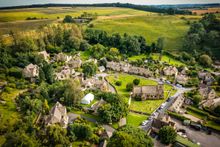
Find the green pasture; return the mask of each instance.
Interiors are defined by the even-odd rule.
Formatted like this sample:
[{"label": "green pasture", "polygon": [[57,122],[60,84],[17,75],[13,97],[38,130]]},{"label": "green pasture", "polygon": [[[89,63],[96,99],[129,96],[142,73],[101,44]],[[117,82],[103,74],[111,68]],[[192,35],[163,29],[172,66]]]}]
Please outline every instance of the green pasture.
[{"label": "green pasture", "polygon": [[189,27],[189,25],[187,25],[187,21],[185,19],[181,19],[180,16],[161,15],[154,13],[150,13],[152,14],[145,14],[147,15],[129,17],[109,19],[97,19],[97,20],[93,22],[95,30],[96,29],[101,29],[106,31],[110,33],[118,33],[122,34],[127,33],[133,35],[140,35],[144,36],[147,41],[148,44],[151,44],[152,42],[156,42],[159,37],[163,37],[165,41],[164,46],[165,50],[178,50],[182,48],[183,37],[184,37]]}]

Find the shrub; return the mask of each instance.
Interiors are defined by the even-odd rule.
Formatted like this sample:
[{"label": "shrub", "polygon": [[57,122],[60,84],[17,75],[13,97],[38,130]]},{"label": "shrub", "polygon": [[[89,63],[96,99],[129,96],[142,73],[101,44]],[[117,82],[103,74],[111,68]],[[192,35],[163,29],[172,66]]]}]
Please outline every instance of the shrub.
[{"label": "shrub", "polygon": [[134,85],[139,85],[140,81],[140,79],[134,79],[133,82]]},{"label": "shrub", "polygon": [[128,83],[126,86],[126,90],[128,91],[132,91],[133,87],[133,83]]},{"label": "shrub", "polygon": [[200,64],[206,67],[210,67],[212,63],[212,59],[207,55],[205,54],[201,56],[200,56],[199,60]]},{"label": "shrub", "polygon": [[117,86],[121,86],[122,84],[122,82],[120,81],[116,81],[115,84]]},{"label": "shrub", "polygon": [[181,121],[188,120],[189,120],[189,119],[179,114],[172,112],[168,111],[167,113],[172,117],[173,117]]}]

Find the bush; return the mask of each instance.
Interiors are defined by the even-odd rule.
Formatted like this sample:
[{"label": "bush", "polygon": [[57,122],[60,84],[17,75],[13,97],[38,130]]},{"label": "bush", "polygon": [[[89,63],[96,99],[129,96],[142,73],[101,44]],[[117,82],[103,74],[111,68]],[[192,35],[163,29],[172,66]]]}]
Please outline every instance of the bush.
[{"label": "bush", "polygon": [[19,68],[18,68],[13,67],[9,69],[8,75],[11,76],[15,77],[16,78],[22,78],[22,70]]},{"label": "bush", "polygon": [[212,59],[207,55],[205,54],[201,56],[200,56],[199,60],[200,64],[206,67],[210,67],[212,63]]},{"label": "bush", "polygon": [[139,85],[140,81],[140,79],[134,79],[133,82],[134,85]]},{"label": "bush", "polygon": [[126,86],[126,90],[128,91],[132,91],[133,87],[133,83],[128,83]]},{"label": "bush", "polygon": [[115,85],[120,86],[122,85],[122,82],[121,81],[117,81],[116,80]]}]

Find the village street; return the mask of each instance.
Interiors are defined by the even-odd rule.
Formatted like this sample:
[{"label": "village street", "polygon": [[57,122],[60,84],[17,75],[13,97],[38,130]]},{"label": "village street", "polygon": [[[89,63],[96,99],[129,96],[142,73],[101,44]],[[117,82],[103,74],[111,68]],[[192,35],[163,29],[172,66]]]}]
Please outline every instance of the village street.
[{"label": "village street", "polygon": [[188,126],[186,126],[182,125],[182,121],[181,123],[180,121],[173,118],[172,117],[172,121],[176,123],[177,130],[178,129],[182,129],[186,130],[186,134],[188,138],[192,140],[194,142],[198,142],[203,145],[201,146],[204,147],[219,147],[219,145],[220,135],[213,132],[212,133],[211,135],[206,134],[204,131],[196,131],[195,129],[191,128]]}]

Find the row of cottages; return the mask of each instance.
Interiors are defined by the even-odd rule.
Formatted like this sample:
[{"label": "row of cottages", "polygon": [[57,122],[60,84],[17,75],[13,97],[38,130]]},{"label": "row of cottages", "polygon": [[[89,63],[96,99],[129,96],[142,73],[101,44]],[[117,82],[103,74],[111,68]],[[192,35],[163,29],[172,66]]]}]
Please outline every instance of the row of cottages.
[{"label": "row of cottages", "polygon": [[106,68],[107,67],[109,69],[119,72],[123,72],[131,74],[141,75],[146,77],[150,77],[151,76],[151,72],[147,69],[140,67],[132,66],[132,65],[128,63],[118,62],[107,62]]},{"label": "row of cottages", "polygon": [[152,99],[163,99],[164,97],[164,88],[163,84],[159,84],[157,85],[153,85],[141,86],[137,86],[133,87],[132,95],[131,95],[133,98],[138,97],[140,97],[143,102],[143,100]]},{"label": "row of cottages", "polygon": [[101,78],[103,79],[96,78],[96,77],[84,79],[83,77],[81,79],[80,78],[81,84],[84,90],[89,89],[99,89],[104,92],[106,92],[110,91],[109,88],[109,84],[105,81],[103,77]]},{"label": "row of cottages", "polygon": [[61,104],[58,101],[51,109],[49,113],[49,115],[45,116],[44,121],[45,125],[50,126],[48,125],[58,124],[64,128],[67,128],[69,117],[68,118],[66,107]]},{"label": "row of cottages", "polygon": [[178,96],[170,107],[169,110],[173,112],[180,113],[181,113],[181,108],[183,105],[185,101],[185,98],[182,94]]}]

